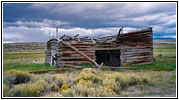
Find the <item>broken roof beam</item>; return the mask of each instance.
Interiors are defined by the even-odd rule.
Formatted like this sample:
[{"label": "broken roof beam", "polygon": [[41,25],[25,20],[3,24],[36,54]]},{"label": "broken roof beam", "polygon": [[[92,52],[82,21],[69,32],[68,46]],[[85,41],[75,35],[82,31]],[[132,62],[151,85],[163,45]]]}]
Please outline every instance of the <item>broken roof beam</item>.
[{"label": "broken roof beam", "polygon": [[60,37],[60,39],[65,40],[72,40],[72,37],[65,35],[64,35]]},{"label": "broken roof beam", "polygon": [[116,38],[116,42],[119,42],[120,34],[122,33],[123,29],[123,28],[122,26],[119,30],[118,34]]}]

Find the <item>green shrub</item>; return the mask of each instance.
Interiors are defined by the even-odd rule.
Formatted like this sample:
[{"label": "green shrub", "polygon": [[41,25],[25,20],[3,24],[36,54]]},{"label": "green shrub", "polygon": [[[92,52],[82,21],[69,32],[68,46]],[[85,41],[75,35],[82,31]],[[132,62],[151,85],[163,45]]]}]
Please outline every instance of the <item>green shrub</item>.
[{"label": "green shrub", "polygon": [[35,83],[27,84],[20,84],[15,86],[13,90],[13,96],[18,97],[30,97],[28,96],[32,97],[30,96],[36,96],[34,97],[40,96],[41,92],[43,92],[46,88],[47,90],[48,84],[48,83],[43,80],[40,80]]},{"label": "green shrub", "polygon": [[30,78],[30,82],[34,83],[38,81],[39,80],[43,80],[41,76],[39,75],[32,75]]},{"label": "green shrub", "polygon": [[47,74],[43,75],[43,78],[46,82],[51,83],[53,82],[53,78],[50,74]]},{"label": "green shrub", "polygon": [[61,79],[57,78],[54,82],[59,88],[61,88],[63,84],[64,81]]},{"label": "green shrub", "polygon": [[19,97],[23,97],[24,95],[24,88],[26,87],[25,84],[18,84],[20,85],[16,85],[13,89],[13,93],[12,96]]},{"label": "green shrub", "polygon": [[93,73],[91,74],[96,74],[97,72],[95,69],[91,68],[84,68],[83,70],[82,68],[81,74],[84,73],[88,74]]},{"label": "green shrub", "polygon": [[100,84],[102,81],[102,77],[98,76],[96,70],[95,70],[91,68],[84,68],[80,73],[77,78],[77,83],[80,84],[84,84],[88,86],[91,86],[96,84]]},{"label": "green shrub", "polygon": [[8,85],[4,84],[3,85],[3,97],[8,97],[9,95],[9,93],[10,89]]},{"label": "green shrub", "polygon": [[104,87],[100,86],[101,87],[97,87],[96,90],[96,97],[116,97],[118,95],[111,89],[105,89]]},{"label": "green shrub", "polygon": [[24,72],[17,70],[10,70],[5,73],[7,74],[11,74],[16,76],[16,78],[13,84],[25,83],[29,81],[32,74],[28,73],[29,72]]},{"label": "green shrub", "polygon": [[58,93],[51,93],[47,95],[43,96],[44,97],[62,97],[62,94],[61,94],[57,92]]},{"label": "green shrub", "polygon": [[129,81],[128,82],[129,86],[139,84],[143,83],[142,82],[141,78],[137,76],[130,76]]},{"label": "green shrub", "polygon": [[70,88],[71,88],[71,84],[70,84],[67,82],[63,82],[63,84],[61,88],[62,91],[66,90]]},{"label": "green shrub", "polygon": [[120,83],[121,88],[127,86],[126,82],[127,83],[126,81],[128,80],[128,77],[125,77],[127,76],[120,73],[116,72],[114,73],[108,74],[104,74],[104,78],[110,79],[114,79],[115,83],[118,84],[118,87]]},{"label": "green shrub", "polygon": [[[71,85],[72,82],[70,82],[74,80],[70,80],[70,78],[62,74],[58,74],[50,76],[53,78],[51,78],[53,82],[54,79],[54,81],[53,85],[55,86],[55,83],[58,87],[58,88],[62,90],[66,88],[67,84],[70,85]],[[61,89],[62,87],[63,85],[63,89]]]},{"label": "green shrub", "polygon": [[95,92],[94,88],[90,88],[90,90],[86,85],[78,84],[76,85],[73,86],[73,87],[62,91],[62,95],[65,97],[89,97],[91,95],[91,89],[94,89],[92,91]]},{"label": "green shrub", "polygon": [[62,96],[65,97],[75,97],[75,95],[72,89],[68,90],[66,90],[62,92]]},{"label": "green shrub", "polygon": [[75,96],[86,97],[90,97],[93,93],[91,92],[95,92],[95,88],[92,87],[90,88],[85,85],[79,84],[78,84],[74,86],[73,89],[73,90],[75,94]]},{"label": "green shrub", "polygon": [[118,96],[111,90],[107,90],[104,88],[100,86],[98,87],[87,87],[86,85],[80,84],[76,84],[78,85],[74,85],[71,89],[68,89],[64,91],[62,91],[62,95],[66,97],[107,97]]},{"label": "green shrub", "polygon": [[121,89],[122,89],[124,88],[132,85],[145,84],[149,83],[149,80],[145,77],[137,75],[133,73],[122,74],[117,72],[116,73],[106,74],[104,74],[103,85],[105,88],[110,89],[111,89],[117,93],[119,93]]},{"label": "green shrub", "polygon": [[58,84],[52,83],[51,88],[50,86],[52,92],[53,91],[59,91],[61,89],[56,85]]},{"label": "green shrub", "polygon": [[16,77],[16,76],[12,74],[3,74],[3,83],[8,85],[9,87],[13,87],[11,86],[15,83]]}]

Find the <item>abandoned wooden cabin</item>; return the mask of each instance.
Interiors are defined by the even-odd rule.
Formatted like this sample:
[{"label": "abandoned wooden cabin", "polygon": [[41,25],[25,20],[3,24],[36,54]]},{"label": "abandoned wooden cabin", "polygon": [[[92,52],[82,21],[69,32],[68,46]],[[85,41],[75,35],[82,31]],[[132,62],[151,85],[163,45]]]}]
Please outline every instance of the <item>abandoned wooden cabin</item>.
[{"label": "abandoned wooden cabin", "polygon": [[91,38],[85,37],[81,38],[77,35],[73,37],[70,37],[65,35],[60,38],[56,38],[50,39],[47,43],[46,58],[46,62],[50,64],[58,67],[69,66],[74,66],[82,64],[90,63],[94,65],[98,66],[102,63],[103,63],[107,66],[119,66],[127,64],[150,64],[154,63],[153,54],[152,32],[152,28],[148,28],[146,29],[141,30],[134,32],[130,32],[121,34],[121,31],[116,35],[99,38]]}]

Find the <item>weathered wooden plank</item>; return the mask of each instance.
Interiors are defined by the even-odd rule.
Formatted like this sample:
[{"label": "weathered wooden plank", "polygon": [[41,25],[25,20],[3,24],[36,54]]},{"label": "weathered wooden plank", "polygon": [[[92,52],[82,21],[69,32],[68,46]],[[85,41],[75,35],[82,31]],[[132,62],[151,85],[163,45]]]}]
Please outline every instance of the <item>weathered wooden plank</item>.
[{"label": "weathered wooden plank", "polygon": [[138,63],[143,64],[153,64],[153,60],[147,60],[149,61],[143,60],[138,61],[128,62],[130,64],[140,64]]},{"label": "weathered wooden plank", "polygon": [[135,56],[145,54],[143,55],[147,54],[145,55],[149,54],[153,54],[153,52],[151,51],[144,51],[146,52],[142,51],[137,51],[135,52],[123,52],[123,54],[127,56],[134,55]]},{"label": "weathered wooden plank", "polygon": [[137,64],[135,65],[144,64],[153,64],[154,63],[151,59],[151,61],[144,62],[132,63],[134,62],[128,63],[130,62],[124,62],[124,66],[126,64]]},{"label": "weathered wooden plank", "polygon": [[140,51],[138,52],[143,51],[144,52],[148,51],[152,51],[154,49],[150,48],[144,48],[146,49],[140,48],[142,49],[138,48],[133,48],[131,49],[124,49],[124,52],[135,52]]},{"label": "weathered wooden plank", "polygon": [[149,56],[134,56],[128,57],[124,57],[125,60],[138,60],[143,59],[141,60],[146,59],[151,59],[149,58],[153,59],[153,56],[147,55]]},{"label": "weathered wooden plank", "polygon": [[126,58],[130,57],[128,58],[133,57],[145,57],[143,56],[149,57],[153,57],[152,54],[145,54],[147,55],[141,54],[135,54],[131,55],[125,55],[122,57]]},{"label": "weathered wooden plank", "polygon": [[[71,57],[66,57],[62,56],[64,57],[60,57],[60,59],[83,59],[85,57],[79,56],[73,57],[69,56]],[[90,58],[94,59],[95,57],[95,55],[91,56]]]},{"label": "weathered wooden plank", "polygon": [[125,46],[122,46],[122,48],[129,49],[145,49],[149,48],[147,49],[151,48],[152,50],[153,46],[140,46],[138,45],[134,47],[127,46],[123,45]]},{"label": "weathered wooden plank", "polygon": [[61,61],[61,63],[66,64],[76,65],[85,64],[90,64],[90,62],[88,61]]},{"label": "weathered wooden plank", "polygon": [[153,58],[148,58],[142,59],[143,58],[139,59],[124,59],[124,62],[130,63],[133,62],[131,63],[136,62],[147,62],[153,60]]},{"label": "weathered wooden plank", "polygon": [[[78,52],[74,51],[61,51],[60,54],[80,54]],[[83,53],[88,55],[89,54],[95,54],[95,51],[83,51]]]},{"label": "weathered wooden plank", "polygon": [[[124,40],[128,38],[131,38],[133,40],[137,38],[141,38],[139,39],[143,40],[145,39],[141,37],[146,37],[151,38],[152,37],[152,33],[151,35],[148,34],[146,35],[142,33],[138,34],[133,34],[129,36],[120,36],[120,37],[119,41],[120,39]],[[136,37],[133,37],[134,36]]]},{"label": "weathered wooden plank", "polygon": [[[77,54],[60,54],[60,57],[79,57],[81,55]],[[88,54],[86,55],[90,57],[90,58],[95,56],[95,54]]]},{"label": "weathered wooden plank", "polygon": [[[76,48],[90,48],[94,46],[88,46],[82,45],[84,46],[73,46]],[[67,46],[60,46],[60,48],[70,48]]]},{"label": "weathered wooden plank", "polygon": [[[75,46],[73,47],[80,46],[94,46],[94,44],[92,43],[70,43],[70,45]],[[67,45],[61,44],[61,46],[65,46]]]},{"label": "weathered wooden plank", "polygon": [[122,49],[117,47],[115,48],[95,48],[95,50],[118,50]]},{"label": "weathered wooden plank", "polygon": [[129,56],[132,55],[136,56],[139,55],[144,55],[153,54],[153,51],[137,51],[135,52],[124,52],[123,51],[124,55],[128,56],[129,54]]},{"label": "weathered wooden plank", "polygon": [[[60,60],[63,61],[89,61],[83,57],[60,57]],[[95,60],[95,58],[91,58],[91,59]]]},{"label": "weathered wooden plank", "polygon": [[[88,48],[76,48],[79,49],[81,51],[88,51],[95,50],[95,48],[90,48],[92,47]],[[72,49],[70,48],[60,48],[60,51],[70,51],[71,50],[72,52]]]},{"label": "weathered wooden plank", "polygon": [[105,45],[102,44],[100,45],[96,45],[95,48],[109,48],[122,46],[119,44],[107,44],[109,45],[103,44]]}]

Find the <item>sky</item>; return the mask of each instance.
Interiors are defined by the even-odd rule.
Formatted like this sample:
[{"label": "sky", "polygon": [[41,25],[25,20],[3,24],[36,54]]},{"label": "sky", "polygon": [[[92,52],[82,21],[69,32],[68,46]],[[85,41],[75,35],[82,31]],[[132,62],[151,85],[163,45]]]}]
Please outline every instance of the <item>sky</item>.
[{"label": "sky", "polygon": [[49,40],[49,32],[51,38],[56,36],[56,27],[58,27],[58,37],[65,35],[73,36],[78,34],[82,37],[86,36],[91,37],[100,37],[112,35],[116,35],[121,27],[124,27],[123,32],[124,33],[135,31],[146,28],[151,27],[153,28],[153,39],[171,39],[176,38],[176,3],[151,3],[153,2],[147,3],[126,3],[122,2],[114,3],[67,3],[58,2],[60,3],[3,3],[3,42],[45,42]]}]

